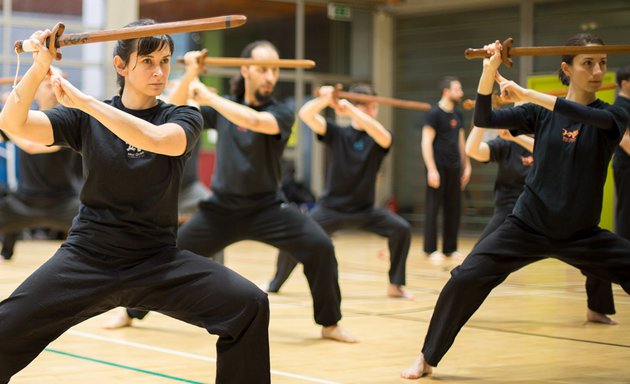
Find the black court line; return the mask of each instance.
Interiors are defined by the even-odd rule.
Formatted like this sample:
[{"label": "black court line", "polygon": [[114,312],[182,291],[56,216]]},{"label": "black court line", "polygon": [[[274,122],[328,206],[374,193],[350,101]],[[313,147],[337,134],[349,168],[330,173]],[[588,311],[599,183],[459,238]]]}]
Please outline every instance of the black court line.
[{"label": "black court line", "polygon": [[[466,324],[465,327],[474,329],[520,335],[539,337],[550,339],[585,343],[608,346],[624,348],[630,348],[630,345],[617,343],[606,342],[560,336],[556,336],[544,334],[513,330],[508,330],[477,325],[472,325]],[[391,316],[385,315],[380,317],[386,317],[401,320],[411,321],[424,323],[428,322],[419,319],[396,315]]]},{"label": "black court line", "polygon": [[[350,308],[344,308],[344,314],[349,313],[356,315],[372,316],[383,317],[391,317],[396,318],[395,316],[410,314],[414,313],[419,312],[429,311],[434,309],[433,305],[430,306],[413,308],[411,309],[400,310],[388,312],[370,312],[358,310],[354,310]],[[409,318],[400,318],[403,320],[409,320]]]}]

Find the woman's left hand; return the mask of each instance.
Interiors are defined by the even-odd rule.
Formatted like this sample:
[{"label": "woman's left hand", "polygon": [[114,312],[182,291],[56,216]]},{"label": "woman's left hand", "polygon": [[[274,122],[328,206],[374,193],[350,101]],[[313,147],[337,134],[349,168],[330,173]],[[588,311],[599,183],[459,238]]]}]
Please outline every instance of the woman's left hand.
[{"label": "woman's left hand", "polygon": [[494,43],[488,44],[483,47],[490,56],[486,58],[484,58],[483,62],[483,66],[497,70],[502,63],[501,52],[503,48],[498,39]]},{"label": "woman's left hand", "polygon": [[525,93],[526,89],[523,88],[515,82],[511,80],[505,78],[497,72],[495,78],[496,82],[499,84],[501,92],[501,98],[505,101],[510,102],[514,102],[525,101]]},{"label": "woman's left hand", "polygon": [[59,73],[53,72],[50,79],[54,93],[59,103],[67,107],[80,109],[83,104],[86,100],[87,96],[74,86]]}]

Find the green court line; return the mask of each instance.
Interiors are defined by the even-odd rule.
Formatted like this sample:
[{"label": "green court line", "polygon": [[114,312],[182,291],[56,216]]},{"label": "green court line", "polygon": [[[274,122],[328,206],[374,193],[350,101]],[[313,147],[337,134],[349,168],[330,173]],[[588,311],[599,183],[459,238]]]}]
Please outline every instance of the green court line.
[{"label": "green court line", "polygon": [[186,383],[195,384],[205,384],[202,382],[194,381],[168,375],[150,371],[132,367],[110,362],[70,353],[48,348],[44,351],[66,356],[67,356],[84,360],[97,363],[111,366],[151,375]]}]

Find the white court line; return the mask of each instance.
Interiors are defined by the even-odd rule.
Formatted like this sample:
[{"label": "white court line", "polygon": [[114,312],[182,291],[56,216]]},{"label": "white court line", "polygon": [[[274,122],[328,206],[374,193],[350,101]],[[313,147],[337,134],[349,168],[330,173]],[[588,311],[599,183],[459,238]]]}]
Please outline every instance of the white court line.
[{"label": "white court line", "polygon": [[[73,335],[87,338],[106,342],[128,346],[164,353],[213,363],[217,363],[215,358],[202,356],[185,352],[178,351],[166,348],[158,347],[140,343],[110,338],[85,332],[73,330],[69,330],[65,333]],[[315,383],[328,384],[341,384],[341,383],[310,377],[277,370],[271,369],[270,371],[272,375],[289,377]]]}]

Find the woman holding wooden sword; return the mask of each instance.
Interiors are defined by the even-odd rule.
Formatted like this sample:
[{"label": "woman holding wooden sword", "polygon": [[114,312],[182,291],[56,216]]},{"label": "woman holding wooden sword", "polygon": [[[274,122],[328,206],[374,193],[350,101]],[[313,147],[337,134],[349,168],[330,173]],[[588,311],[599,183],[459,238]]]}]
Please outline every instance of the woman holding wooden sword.
[{"label": "woman holding wooden sword", "polygon": [[[451,272],[451,278],[440,293],[421,352],[410,366],[401,373],[402,378],[414,379],[430,374],[450,348],[460,330],[481,305],[494,287],[498,286],[514,271],[551,256],[603,279],[620,284],[625,291],[630,293],[630,242],[598,227],[605,179],[609,161],[628,124],[629,116],[622,108],[610,105],[598,99],[595,94],[601,85],[606,68],[607,55],[602,53],[568,54],[562,57],[559,77],[569,88],[566,100],[525,88],[498,75],[497,70],[501,63],[501,45],[498,41],[485,47],[489,57],[484,60],[475,109],[475,126],[496,128],[501,127],[510,128],[514,134],[534,133],[536,140],[533,169],[513,212],[498,229],[477,244],[462,264]],[[513,101],[527,101],[526,105],[495,111],[491,109],[491,94],[495,79],[500,85],[502,94]],[[585,34],[572,37],[566,44],[572,48],[584,46],[603,46],[602,40]]]},{"label": "woman holding wooden sword", "polygon": [[[118,306],[126,306],[154,310],[204,328],[210,333],[218,335],[216,383],[270,383],[268,330],[269,312],[267,296],[251,282],[213,261],[176,248],[178,190],[185,162],[198,138],[202,123],[200,112],[192,107],[171,105],[158,100],[168,80],[174,41],[167,35],[119,40],[114,52],[114,63],[121,94],[103,103],[82,93],[66,80],[56,75],[52,78],[55,93],[62,107],[44,111],[29,111],[35,90],[47,74],[54,55],[43,43],[52,33],[48,30],[35,32],[28,41],[34,48],[34,63],[12,93],[0,116],[0,126],[12,134],[42,144],[67,146],[82,154],[87,177],[81,195],[81,207],[66,240],[56,254],[21,284],[11,296],[0,304],[0,383],[6,383],[37,356],[46,346],[74,325]],[[134,27],[155,23],[143,20],[127,26]]]}]

